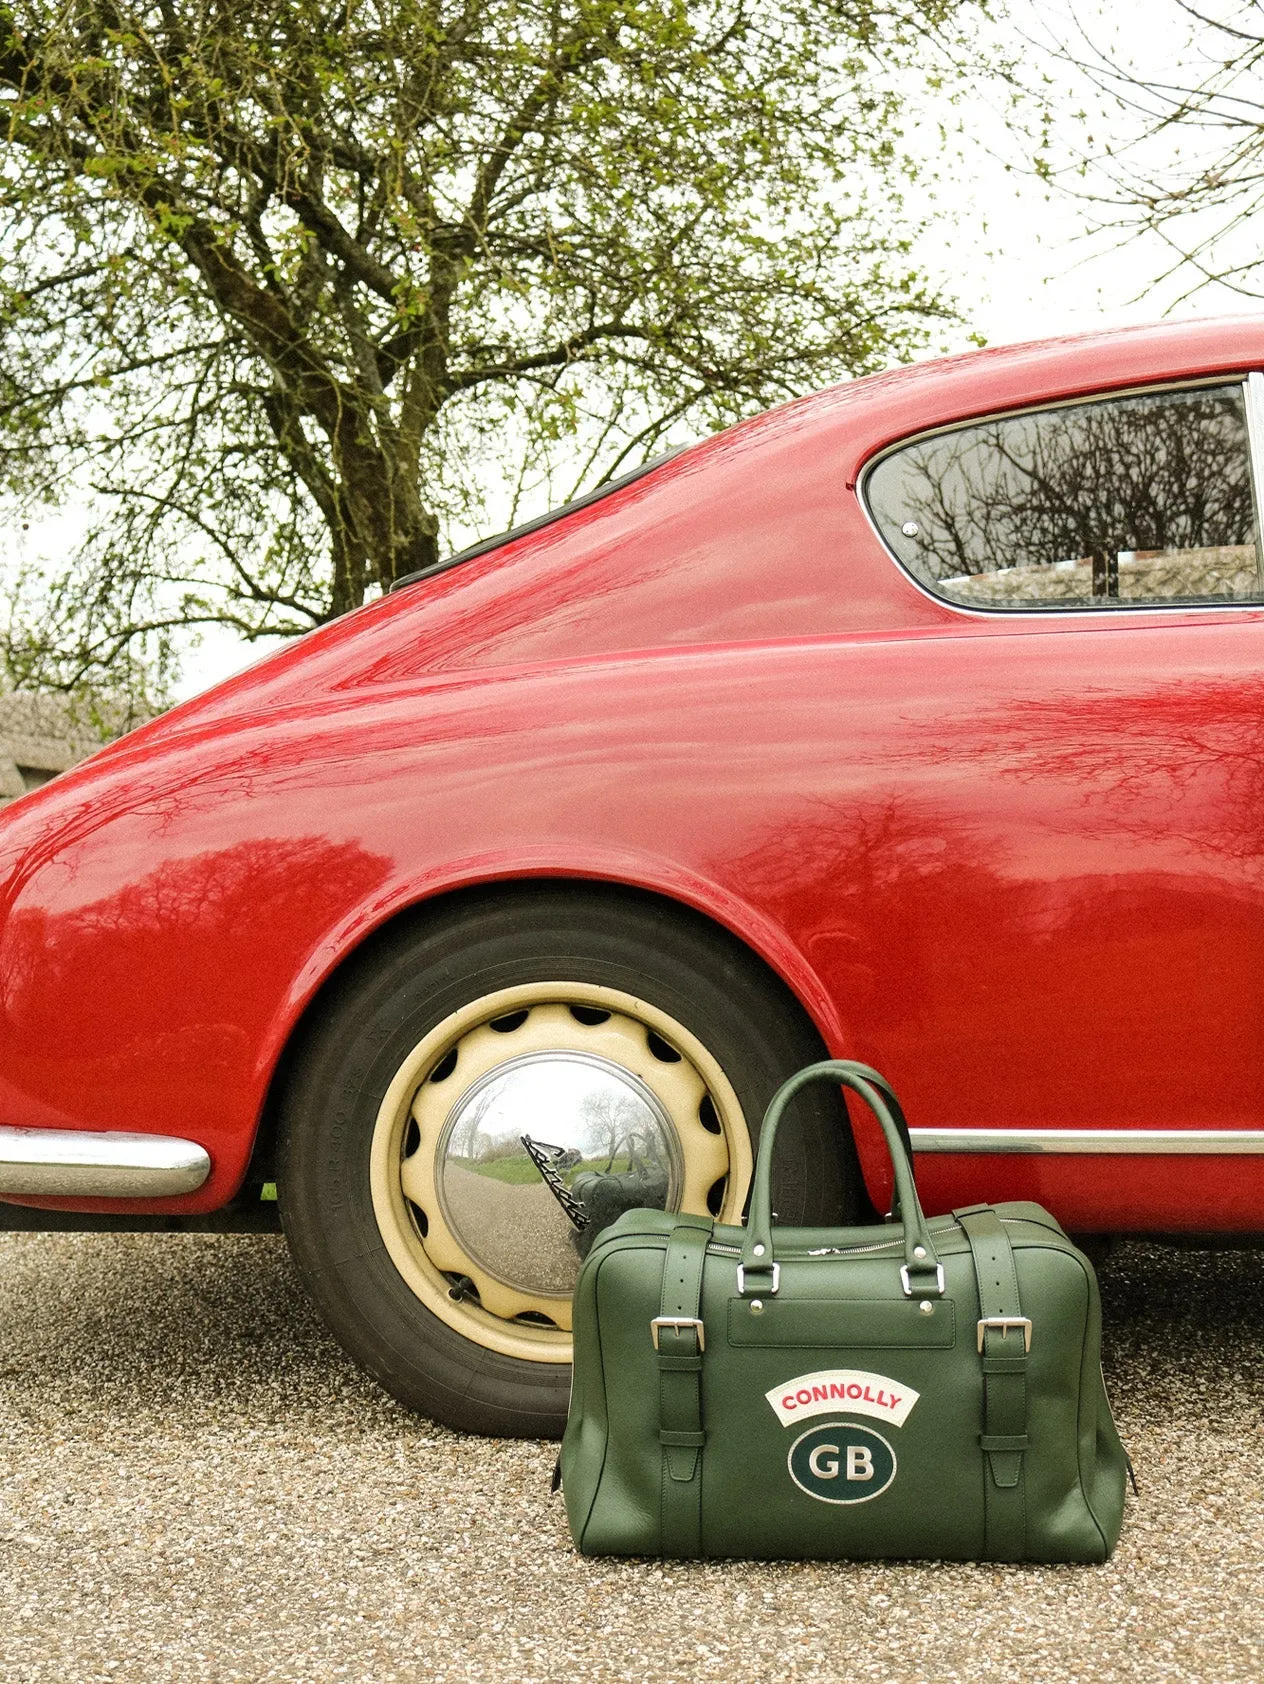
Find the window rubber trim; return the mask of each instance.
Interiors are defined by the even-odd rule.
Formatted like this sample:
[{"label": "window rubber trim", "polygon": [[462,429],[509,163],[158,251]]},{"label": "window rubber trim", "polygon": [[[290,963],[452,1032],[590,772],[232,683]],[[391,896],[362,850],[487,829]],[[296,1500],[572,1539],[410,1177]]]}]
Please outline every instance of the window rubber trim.
[{"label": "window rubber trim", "polygon": [[1264,510],[1264,373],[1242,369],[1178,380],[1163,380],[1057,400],[980,413],[914,432],[882,448],[863,464],[857,475],[856,494],[863,515],[880,546],[914,589],[927,599],[961,617],[1008,621],[1046,621],[1059,617],[1091,615],[1100,619],[1145,613],[1254,611],[1264,610],[1264,598],[1232,601],[1132,603],[1111,608],[1096,608],[1087,606],[1003,608],[962,604],[934,590],[915,575],[891,547],[871,511],[867,493],[869,478],[883,460],[914,443],[989,422],[1153,393],[1240,384],[1247,421],[1248,451],[1256,513],[1257,545],[1264,536],[1260,513]]},{"label": "window rubber trim", "polygon": [[432,577],[546,527],[598,502],[636,482],[679,455],[688,447],[682,445],[662,453],[622,475],[606,482],[540,515],[499,533],[478,541],[448,556],[395,580],[389,588],[392,592]]}]

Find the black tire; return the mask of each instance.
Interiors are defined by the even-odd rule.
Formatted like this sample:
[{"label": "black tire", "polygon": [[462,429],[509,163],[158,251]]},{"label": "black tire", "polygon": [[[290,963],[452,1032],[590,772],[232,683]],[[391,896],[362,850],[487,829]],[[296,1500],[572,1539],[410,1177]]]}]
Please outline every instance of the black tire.
[{"label": "black tire", "polygon": [[[825,1053],[817,1032],[783,984],[734,939],[667,903],[590,885],[550,885],[472,892],[408,920],[367,944],[318,999],[296,1050],[280,1111],[277,1174],[282,1223],[298,1268],[327,1324],[348,1353],[405,1406],[455,1428],[498,1436],[557,1437],[565,1423],[570,1366],[506,1356],[464,1337],[424,1306],[393,1264],[375,1217],[368,1172],[370,1139],[388,1086],[414,1048],[451,1013],[496,990],[559,977],[625,991],[671,1015],[709,1049],[733,1085],[748,1125],[755,1128],[780,1080]],[[819,1222],[853,1218],[861,1184],[839,1097],[822,1086],[804,1092],[780,1137],[773,1198],[782,1222]]]}]

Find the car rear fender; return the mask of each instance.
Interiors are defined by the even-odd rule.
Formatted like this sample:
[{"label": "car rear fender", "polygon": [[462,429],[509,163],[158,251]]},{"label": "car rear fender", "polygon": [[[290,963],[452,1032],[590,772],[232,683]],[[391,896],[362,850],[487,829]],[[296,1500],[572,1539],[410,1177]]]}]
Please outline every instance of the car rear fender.
[{"label": "car rear fender", "polygon": [[429,881],[420,895],[400,889],[391,897],[359,909],[310,954],[273,1022],[266,1051],[272,1070],[252,1158],[259,1179],[270,1179],[273,1131],[279,1102],[294,1057],[300,1055],[304,1034],[318,1015],[323,1000],[351,963],[370,960],[373,945],[404,923],[422,919],[472,893],[497,885],[509,893],[518,884],[609,884],[612,894],[631,895],[676,908],[681,916],[710,924],[719,939],[733,938],[783,982],[816,1029],[832,1057],[844,1055],[850,1043],[848,1032],[816,971],[785,930],[723,886],[689,874],[663,860],[641,859],[634,870],[627,859],[586,860],[583,867],[543,855],[531,861],[501,859],[488,855],[453,863],[442,879]]}]

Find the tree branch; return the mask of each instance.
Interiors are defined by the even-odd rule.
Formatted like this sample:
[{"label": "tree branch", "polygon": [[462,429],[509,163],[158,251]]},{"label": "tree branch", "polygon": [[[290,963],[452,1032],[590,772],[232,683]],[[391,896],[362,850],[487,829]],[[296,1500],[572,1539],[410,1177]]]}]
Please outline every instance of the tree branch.
[{"label": "tree branch", "polygon": [[453,391],[463,391],[492,379],[511,379],[530,372],[569,364],[577,360],[579,353],[593,345],[610,340],[631,340],[648,341],[650,335],[640,327],[616,321],[599,324],[575,334],[550,350],[482,365],[451,376],[450,385]]}]

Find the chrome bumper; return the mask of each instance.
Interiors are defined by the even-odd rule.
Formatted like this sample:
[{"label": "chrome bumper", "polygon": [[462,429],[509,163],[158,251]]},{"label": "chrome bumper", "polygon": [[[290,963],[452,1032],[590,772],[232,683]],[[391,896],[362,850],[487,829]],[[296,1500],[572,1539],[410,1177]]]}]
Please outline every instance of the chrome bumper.
[{"label": "chrome bumper", "polygon": [[53,1196],[123,1198],[162,1198],[194,1191],[204,1183],[211,1169],[210,1155],[199,1145],[184,1139],[135,1133],[0,1127],[0,1196]]},{"label": "chrome bumper", "polygon": [[940,1130],[912,1128],[910,1134],[914,1153],[1128,1156],[1139,1155],[1173,1156],[1186,1155],[1228,1156],[1264,1154],[1264,1130],[1041,1129],[967,1128]]}]

